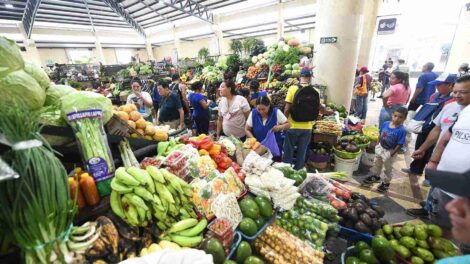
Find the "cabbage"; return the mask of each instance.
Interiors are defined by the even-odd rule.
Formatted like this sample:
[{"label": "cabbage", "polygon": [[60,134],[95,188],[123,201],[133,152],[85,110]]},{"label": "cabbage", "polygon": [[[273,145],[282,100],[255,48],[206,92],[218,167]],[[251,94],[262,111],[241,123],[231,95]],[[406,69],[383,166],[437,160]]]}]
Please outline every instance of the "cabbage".
[{"label": "cabbage", "polygon": [[89,110],[96,109],[101,109],[103,112],[103,124],[107,123],[111,118],[113,114],[111,100],[105,97],[101,94],[85,91],[78,91],[74,93],[70,93],[62,97],[61,98],[61,108],[62,116],[66,119],[66,114],[73,112]]},{"label": "cabbage", "polygon": [[50,84],[50,80],[48,76],[42,68],[33,63],[29,61],[25,61],[24,67],[24,71],[31,75],[45,91]]},{"label": "cabbage", "polygon": [[77,90],[69,86],[65,85],[55,85],[53,84],[47,89],[46,94],[45,106],[54,105],[60,105],[60,98],[70,93],[77,92]]},{"label": "cabbage", "polygon": [[44,91],[36,81],[36,80],[24,71],[23,70],[19,70],[11,73],[0,79],[0,107],[9,106],[13,106],[17,104],[21,104],[21,106],[28,107],[34,110],[41,108],[44,104],[46,96]]},{"label": "cabbage", "polygon": [[4,37],[0,37],[0,78],[4,77],[10,73],[22,69],[24,66],[24,62],[19,49],[15,41],[8,39]]}]

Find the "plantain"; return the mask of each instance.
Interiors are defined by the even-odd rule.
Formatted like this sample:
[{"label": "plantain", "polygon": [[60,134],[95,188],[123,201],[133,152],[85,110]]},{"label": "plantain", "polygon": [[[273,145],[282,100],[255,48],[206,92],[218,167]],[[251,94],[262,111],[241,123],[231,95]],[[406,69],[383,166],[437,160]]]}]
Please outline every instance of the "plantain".
[{"label": "plantain", "polygon": [[139,222],[141,223],[146,220],[146,212],[143,208],[137,207],[136,208],[138,215]]},{"label": "plantain", "polygon": [[108,214],[109,217],[115,225],[117,229],[120,240],[123,238],[136,241],[140,239],[138,231],[139,231],[137,227],[132,227],[123,220],[122,218],[118,217],[114,214]]},{"label": "plantain", "polygon": [[123,218],[125,217],[124,212],[124,210],[122,206],[120,194],[117,192],[113,190],[110,195],[110,205],[113,212],[120,217]]}]

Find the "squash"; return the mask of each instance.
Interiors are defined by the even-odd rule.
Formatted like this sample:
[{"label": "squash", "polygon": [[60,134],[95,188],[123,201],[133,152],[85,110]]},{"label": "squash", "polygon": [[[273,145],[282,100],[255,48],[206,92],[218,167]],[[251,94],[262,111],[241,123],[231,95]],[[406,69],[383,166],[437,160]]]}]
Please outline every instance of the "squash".
[{"label": "squash", "polygon": [[137,111],[133,111],[128,115],[130,115],[130,119],[133,121],[137,121],[142,118],[141,114]]},{"label": "squash", "polygon": [[136,123],[133,121],[132,120],[128,120],[127,122],[129,126],[133,128],[134,129],[136,129]]},{"label": "squash", "polygon": [[129,116],[127,112],[122,111],[119,111],[115,113],[119,116],[119,118],[125,121],[128,121],[129,120]]},{"label": "squash", "polygon": [[141,119],[136,120],[136,126],[139,130],[140,129],[144,130],[146,128],[147,124],[145,120],[141,118]]},{"label": "squash", "polygon": [[154,125],[147,125],[145,129],[145,135],[150,136],[150,137],[154,135],[156,131],[154,127],[152,126]]}]

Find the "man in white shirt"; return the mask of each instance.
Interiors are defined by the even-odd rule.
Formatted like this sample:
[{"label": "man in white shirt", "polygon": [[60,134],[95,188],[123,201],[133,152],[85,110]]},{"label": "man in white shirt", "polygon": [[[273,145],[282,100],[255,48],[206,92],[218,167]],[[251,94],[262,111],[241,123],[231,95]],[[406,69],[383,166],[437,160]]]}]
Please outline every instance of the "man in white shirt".
[{"label": "man in white shirt", "polygon": [[[470,155],[470,106],[470,76],[465,76],[457,79],[454,88],[454,95],[456,99],[456,103],[464,108],[458,114],[457,121],[453,125],[448,126],[454,117],[452,110],[458,110],[458,106],[450,104],[443,110],[437,118],[441,117],[440,121],[440,129],[447,125],[447,130],[438,131],[438,135],[431,135],[426,139],[427,145],[432,145],[433,138],[438,138],[439,140],[435,150],[426,168],[461,173],[470,170],[470,163],[468,158]],[[454,198],[437,187],[430,191],[425,209],[434,213],[432,216],[436,218],[443,225],[449,225],[446,212],[444,208],[446,203]],[[424,216],[423,214],[419,214],[418,209],[411,209],[406,212],[415,216]],[[413,155],[418,155],[422,152],[421,147]],[[437,127],[436,119],[434,121]],[[445,109],[450,106],[452,108]]]},{"label": "man in white shirt", "polygon": [[409,74],[410,72],[410,71],[409,67],[405,64],[405,60],[403,59],[398,59],[398,64],[396,70]]}]

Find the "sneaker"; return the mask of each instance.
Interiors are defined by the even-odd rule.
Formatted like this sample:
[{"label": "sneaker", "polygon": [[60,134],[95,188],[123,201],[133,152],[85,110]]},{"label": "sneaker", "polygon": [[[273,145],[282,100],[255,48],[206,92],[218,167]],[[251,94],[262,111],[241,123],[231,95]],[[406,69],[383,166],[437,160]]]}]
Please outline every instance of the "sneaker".
[{"label": "sneaker", "polygon": [[379,186],[377,190],[382,193],[384,193],[388,191],[390,184],[391,183],[386,183],[382,182],[380,186]]},{"label": "sneaker", "polygon": [[380,177],[376,176],[377,175],[373,175],[368,177],[362,182],[364,185],[369,185],[380,181]]},{"label": "sneaker", "polygon": [[413,172],[408,168],[402,168],[401,171],[408,174],[421,175],[423,174],[413,173],[415,172]]},{"label": "sneaker", "polygon": [[376,99],[375,98],[371,98],[370,101],[376,101]]},{"label": "sneaker", "polygon": [[429,215],[428,211],[422,208],[418,208],[420,209],[407,209],[406,212],[408,215],[419,218],[428,218],[429,216]]},{"label": "sneaker", "polygon": [[422,182],[422,186],[426,187],[430,187],[431,185],[429,180],[427,179],[426,179]]}]

